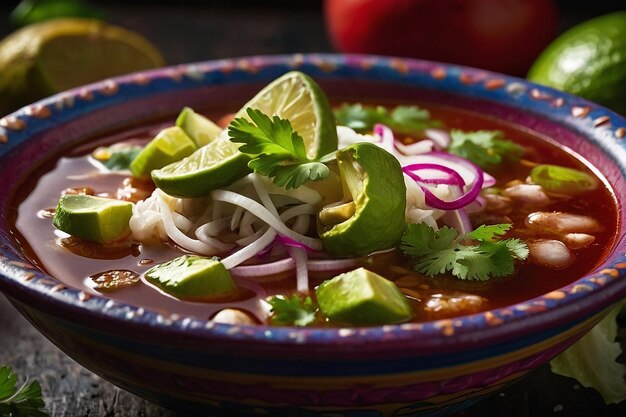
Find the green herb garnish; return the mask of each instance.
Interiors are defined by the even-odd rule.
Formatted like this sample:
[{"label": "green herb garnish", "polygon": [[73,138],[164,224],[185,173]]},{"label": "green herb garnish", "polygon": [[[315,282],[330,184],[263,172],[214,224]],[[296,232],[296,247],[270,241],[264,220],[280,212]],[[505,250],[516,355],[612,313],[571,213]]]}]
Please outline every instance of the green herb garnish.
[{"label": "green herb garnish", "polygon": [[483,130],[468,132],[455,129],[450,131],[451,139],[451,143],[448,150],[451,153],[472,161],[484,169],[494,168],[504,162],[516,162],[523,156],[526,150],[523,146],[509,140],[504,139],[504,134],[500,131],[493,131]]},{"label": "green herb garnish", "polygon": [[8,365],[0,368],[0,416],[46,417],[49,415],[43,411],[45,404],[42,398],[41,387],[37,381],[28,381],[18,388],[17,385],[17,376]]},{"label": "green herb garnish", "polygon": [[365,106],[361,104],[345,104],[335,111],[335,118],[338,125],[343,125],[351,128],[358,132],[370,132],[375,124],[380,123],[386,125],[397,133],[410,135],[419,133],[425,129],[431,127],[442,126],[441,122],[437,120],[431,120],[429,111],[415,106],[398,106],[390,111],[386,108],[382,106]]},{"label": "green herb garnish", "polygon": [[593,177],[586,173],[575,169],[552,165],[542,164],[534,167],[530,173],[530,177],[533,183],[540,185],[548,192],[561,193],[571,195],[575,195],[596,189],[599,185],[597,180]]},{"label": "green herb garnish", "polygon": [[229,124],[228,132],[232,142],[245,144],[238,148],[240,152],[254,156],[248,164],[249,168],[260,174],[273,178],[273,182],[288,189],[296,188],[309,181],[317,181],[326,178],[330,172],[328,168],[322,161],[326,157],[312,160],[307,157],[303,139],[293,128],[290,122],[277,116],[271,118],[259,110],[248,108],[247,113],[253,123],[243,118],[237,118]]},{"label": "green herb garnish", "polygon": [[131,162],[136,158],[143,148],[141,146],[122,144],[119,144],[108,147],[100,147],[93,151],[92,155],[94,159],[98,161],[108,169],[114,171],[129,170]]},{"label": "green herb garnish", "polygon": [[293,325],[303,327],[315,322],[317,309],[310,296],[302,298],[298,295],[294,295],[289,297],[278,295],[269,298],[268,301],[271,306],[272,318],[273,323],[281,325]]},{"label": "green herb garnish", "polygon": [[510,239],[498,240],[498,236],[503,235],[511,228],[511,224],[503,224],[487,226],[483,225],[471,232],[461,235],[455,229],[444,226],[438,232],[424,223],[408,225],[401,242],[401,249],[405,254],[419,258],[414,267],[416,271],[432,276],[449,272],[457,278],[468,280],[488,280],[489,278],[509,275],[514,272],[514,261],[526,259],[528,255],[528,248],[525,243],[518,239]]}]

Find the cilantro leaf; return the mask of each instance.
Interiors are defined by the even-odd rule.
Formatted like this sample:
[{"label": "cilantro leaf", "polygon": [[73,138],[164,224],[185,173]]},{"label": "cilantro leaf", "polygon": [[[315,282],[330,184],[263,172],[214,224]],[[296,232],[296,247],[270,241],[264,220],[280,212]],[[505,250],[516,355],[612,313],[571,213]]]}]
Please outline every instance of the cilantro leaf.
[{"label": "cilantro leaf", "polygon": [[376,123],[381,123],[386,125],[396,132],[409,135],[414,134],[418,134],[423,130],[430,127],[441,126],[441,122],[437,120],[431,120],[429,111],[415,106],[398,106],[390,111],[386,108],[382,106],[365,106],[358,103],[356,104],[345,104],[335,111],[335,118],[338,125],[343,125],[351,128],[358,132],[366,132],[371,131]]},{"label": "cilantro leaf", "polygon": [[280,325],[294,325],[303,327],[315,322],[317,309],[309,295],[302,299],[299,295],[294,295],[290,297],[278,295],[269,298],[268,301],[271,306],[272,318],[273,322]]},{"label": "cilantro leaf", "polygon": [[529,254],[529,250],[527,245],[519,239],[508,239],[504,241],[509,251],[514,258],[519,260],[523,260],[527,258]]},{"label": "cilantro leaf", "polygon": [[[469,280],[483,280],[513,274],[515,267],[515,260],[524,260],[528,255],[528,246],[518,239],[510,239],[498,240],[497,237],[503,235],[511,228],[510,224],[491,225],[487,226],[483,225],[464,235],[459,235],[455,229],[444,227],[437,231],[425,224],[409,224],[401,240],[401,250],[406,254],[418,258],[414,269],[429,276],[440,275],[448,272],[457,278]],[[478,244],[463,244],[467,241],[478,241]]]},{"label": "cilantro leaf", "polygon": [[17,376],[8,366],[0,367],[0,415],[34,417],[44,417],[48,416],[42,409],[46,406],[42,398],[41,387],[37,381],[33,381],[27,382],[18,388],[16,384],[17,382]]},{"label": "cilantro leaf", "polygon": [[316,160],[310,160],[307,156],[303,138],[294,130],[290,122],[277,116],[271,118],[257,109],[248,108],[247,113],[252,122],[244,118],[237,118],[231,122],[228,129],[229,135],[232,142],[244,144],[238,148],[240,152],[254,156],[247,165],[256,172],[274,179],[274,183],[287,189],[296,188],[309,181],[318,181],[327,177],[330,171],[323,163]]},{"label": "cilantro leaf", "polygon": [[499,224],[495,225],[482,225],[470,232],[466,234],[468,238],[481,241],[489,241],[494,239],[496,235],[503,235],[513,226],[510,224]]},{"label": "cilantro leaf", "polygon": [[434,252],[441,251],[451,247],[454,240],[458,237],[458,233],[455,229],[444,226],[437,233],[434,229],[423,223],[417,224],[409,224],[401,242],[401,250],[412,256],[424,256]]},{"label": "cilantro leaf", "polygon": [[524,147],[504,138],[504,132],[483,130],[468,132],[454,129],[450,131],[451,141],[448,151],[454,154],[469,160],[475,163],[484,169],[494,168],[504,162],[516,162],[523,156],[526,150]]},{"label": "cilantro leaf", "polygon": [[123,144],[116,144],[109,147],[99,147],[92,152],[92,157],[111,171],[129,170],[131,162],[136,158],[143,148],[143,147],[135,145]]}]

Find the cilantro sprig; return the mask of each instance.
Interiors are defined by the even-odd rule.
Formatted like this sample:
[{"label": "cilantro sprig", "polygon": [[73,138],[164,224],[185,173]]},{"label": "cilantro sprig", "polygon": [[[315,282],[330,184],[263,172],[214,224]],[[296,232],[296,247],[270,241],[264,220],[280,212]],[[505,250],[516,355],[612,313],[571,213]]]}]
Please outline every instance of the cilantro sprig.
[{"label": "cilantro sprig", "polygon": [[247,113],[253,123],[244,118],[235,118],[228,127],[230,141],[243,144],[238,151],[253,156],[248,166],[257,173],[273,178],[273,182],[288,189],[297,188],[308,181],[316,181],[326,178],[329,173],[329,169],[322,161],[328,158],[311,159],[307,157],[303,138],[294,130],[290,122],[277,116],[271,118],[257,109],[248,108]]},{"label": "cilantro sprig", "polygon": [[45,417],[49,415],[41,410],[46,406],[42,398],[41,387],[37,381],[28,381],[18,388],[17,383],[17,376],[9,366],[2,366],[0,369],[0,416]]},{"label": "cilantro sprig", "polygon": [[450,131],[451,141],[448,151],[453,154],[460,156],[473,162],[484,169],[492,169],[504,162],[516,162],[523,156],[526,150],[523,146],[504,138],[503,132],[499,131],[480,130],[471,132],[454,129]]},{"label": "cilantro sprig", "polygon": [[279,325],[292,325],[304,327],[315,322],[317,308],[309,295],[303,298],[298,295],[288,296],[277,295],[269,298],[268,302],[271,306],[272,318],[272,322]]},{"label": "cilantro sprig", "polygon": [[402,134],[410,135],[419,133],[426,128],[443,126],[440,121],[431,119],[429,111],[415,106],[397,106],[391,111],[385,107],[381,106],[368,106],[357,103],[358,104],[345,104],[335,111],[335,118],[338,125],[343,125],[351,128],[358,132],[366,132],[371,131],[374,125],[378,123],[386,125],[396,132]]},{"label": "cilantro sprig", "polygon": [[460,235],[457,230],[446,226],[437,231],[424,223],[408,225],[401,242],[401,249],[405,254],[418,258],[414,267],[416,271],[432,276],[449,272],[455,277],[466,280],[478,280],[483,281],[495,277],[507,276],[514,272],[515,260],[525,260],[529,252],[525,243],[518,239],[499,239],[511,228],[511,224],[483,225],[471,232]]}]

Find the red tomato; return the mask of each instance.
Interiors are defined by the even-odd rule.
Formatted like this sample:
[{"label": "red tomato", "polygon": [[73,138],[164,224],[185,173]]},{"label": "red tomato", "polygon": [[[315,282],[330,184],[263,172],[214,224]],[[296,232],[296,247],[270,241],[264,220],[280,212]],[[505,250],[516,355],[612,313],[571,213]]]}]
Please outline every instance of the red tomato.
[{"label": "red tomato", "polygon": [[524,75],[536,57],[555,36],[557,29],[557,9],[554,0],[325,0],[325,14],[327,27],[335,48],[343,52],[404,56],[461,64],[517,75]]}]

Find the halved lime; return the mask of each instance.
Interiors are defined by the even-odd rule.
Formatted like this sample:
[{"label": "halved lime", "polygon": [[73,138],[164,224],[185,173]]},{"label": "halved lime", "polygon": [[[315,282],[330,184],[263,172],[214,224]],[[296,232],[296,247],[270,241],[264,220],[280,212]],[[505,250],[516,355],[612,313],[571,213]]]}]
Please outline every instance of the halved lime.
[{"label": "halved lime", "polygon": [[250,159],[247,155],[238,152],[238,145],[224,138],[218,138],[199,149],[189,156],[179,161],[168,165],[158,170],[152,171],[152,178],[157,187],[169,195],[182,198],[206,196],[211,190],[226,186],[250,172],[247,164]]},{"label": "halved lime", "polygon": [[58,92],[109,77],[162,66],[164,62],[162,56],[152,44],[140,35],[128,30],[91,19],[67,18],[51,20],[27,26],[6,37],[0,44],[0,115],[21,106]]},{"label": "halved lime", "polygon": [[53,220],[53,226],[73,236],[96,242],[109,242],[121,239],[130,234],[129,221],[132,215],[132,203],[129,202],[86,195],[65,195],[59,200]]},{"label": "halved lime", "polygon": [[197,113],[192,109],[186,106],[179,115],[176,121],[176,125],[185,131],[186,134],[195,142],[198,147],[201,147],[209,143],[219,136],[222,133],[223,129],[207,118],[202,115]]},{"label": "halved lime", "polygon": [[193,153],[198,148],[195,144],[185,133],[182,129],[176,126],[172,126],[161,130],[154,139],[152,139],[130,164],[130,169],[134,176],[138,178],[149,178],[152,170],[161,168],[173,162],[176,162]]},{"label": "halved lime", "polygon": [[256,108],[271,117],[275,115],[290,121],[295,131],[303,138],[308,157],[312,159],[320,157],[337,150],[338,142],[334,116],[326,95],[315,81],[306,74],[294,70],[277,79],[264,88],[237,113],[235,117],[249,118],[246,112],[246,108]]},{"label": "halved lime", "polygon": [[[318,85],[308,76],[299,72],[290,72],[274,81],[264,88],[237,113],[236,117],[248,117],[246,109],[250,107],[258,109],[269,116],[277,115],[290,121],[295,130],[303,137],[308,156],[314,158],[337,150],[337,137],[333,113],[326,97]],[[158,188],[170,195],[177,197],[198,197],[207,195],[211,190],[229,185],[235,180],[251,172],[247,165],[251,157],[238,152],[239,145],[231,142],[224,137],[218,136],[187,158],[152,172],[152,177]],[[200,130],[205,131],[214,130],[205,122],[211,122],[189,109],[182,112],[177,121],[178,126],[183,126],[192,136]]]}]

